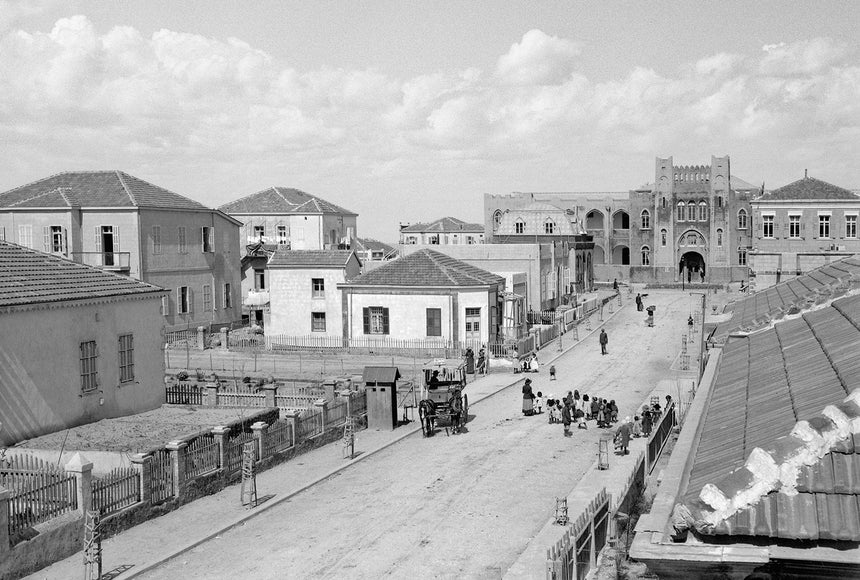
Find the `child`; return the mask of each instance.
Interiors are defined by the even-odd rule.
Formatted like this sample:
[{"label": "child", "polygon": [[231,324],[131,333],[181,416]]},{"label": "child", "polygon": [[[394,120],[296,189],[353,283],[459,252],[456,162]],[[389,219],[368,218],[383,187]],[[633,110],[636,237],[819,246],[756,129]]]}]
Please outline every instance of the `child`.
[{"label": "child", "polygon": [[534,409],[536,414],[541,414],[543,407],[543,399],[542,392],[539,391],[534,401]]},{"label": "child", "polygon": [[552,400],[553,404],[549,408],[549,423],[557,423],[561,422],[561,410],[559,401],[555,399]]},{"label": "child", "polygon": [[642,422],[639,415],[634,416],[634,420],[632,428],[632,437],[637,438],[642,437]]},{"label": "child", "polygon": [[549,371],[550,376],[550,380],[556,380],[556,370],[554,365],[551,365]]},{"label": "child", "polygon": [[587,423],[585,419],[585,413],[580,409],[575,410],[575,420],[577,424],[578,429],[587,429]]}]

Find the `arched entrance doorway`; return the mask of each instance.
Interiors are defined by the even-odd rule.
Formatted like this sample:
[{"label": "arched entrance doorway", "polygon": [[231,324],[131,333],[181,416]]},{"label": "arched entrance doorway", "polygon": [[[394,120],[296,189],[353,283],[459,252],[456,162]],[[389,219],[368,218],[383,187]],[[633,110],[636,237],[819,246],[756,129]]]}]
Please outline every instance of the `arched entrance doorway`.
[{"label": "arched entrance doorway", "polygon": [[685,278],[687,282],[705,282],[706,265],[703,257],[698,251],[687,251],[682,256],[679,262],[679,275]]},{"label": "arched entrance doorway", "polygon": [[619,245],[614,248],[612,256],[612,264],[630,265],[630,257],[629,250],[628,246],[623,245]]},{"label": "arched entrance doorway", "polygon": [[593,263],[598,264],[602,264],[606,263],[604,252],[603,248],[596,244],[593,251]]}]

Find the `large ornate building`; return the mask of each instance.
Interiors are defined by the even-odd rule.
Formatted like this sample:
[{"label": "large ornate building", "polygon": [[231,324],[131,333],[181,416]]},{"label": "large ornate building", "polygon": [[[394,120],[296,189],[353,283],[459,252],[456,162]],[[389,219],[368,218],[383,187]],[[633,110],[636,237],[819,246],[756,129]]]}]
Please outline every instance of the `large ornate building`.
[{"label": "large ornate building", "polygon": [[595,278],[607,280],[615,278],[637,281],[712,283],[748,279],[747,252],[751,245],[752,226],[750,199],[760,191],[758,187],[731,175],[729,157],[711,157],[711,165],[675,166],[672,157],[655,159],[655,182],[627,192],[484,194],[485,222],[492,243],[519,243],[563,237],[572,237],[581,232],[589,234],[594,242],[593,259]]}]

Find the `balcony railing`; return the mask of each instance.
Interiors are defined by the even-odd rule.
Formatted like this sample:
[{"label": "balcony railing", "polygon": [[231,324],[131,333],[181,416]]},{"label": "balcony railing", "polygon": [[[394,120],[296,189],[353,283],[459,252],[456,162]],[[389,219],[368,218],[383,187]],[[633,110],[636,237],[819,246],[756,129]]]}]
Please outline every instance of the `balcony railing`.
[{"label": "balcony railing", "polygon": [[112,271],[130,271],[130,252],[74,252],[69,255],[73,261],[86,265],[92,266]]}]

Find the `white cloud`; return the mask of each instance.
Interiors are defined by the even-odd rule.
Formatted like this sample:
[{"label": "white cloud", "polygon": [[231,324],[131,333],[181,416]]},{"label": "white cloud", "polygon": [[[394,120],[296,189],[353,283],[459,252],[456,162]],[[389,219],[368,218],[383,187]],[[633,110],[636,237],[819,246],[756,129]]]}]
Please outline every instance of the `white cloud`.
[{"label": "white cloud", "polygon": [[499,58],[496,69],[496,74],[503,82],[528,85],[545,84],[554,84],[564,80],[574,70],[576,56],[581,52],[578,43],[545,34],[539,30],[529,30],[518,43],[513,44],[508,52]]}]

